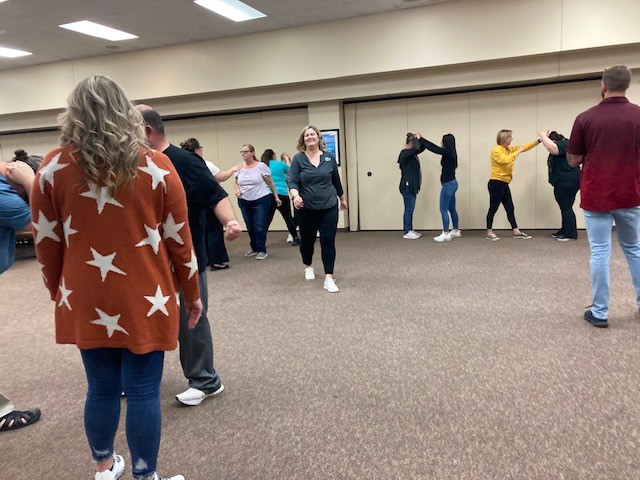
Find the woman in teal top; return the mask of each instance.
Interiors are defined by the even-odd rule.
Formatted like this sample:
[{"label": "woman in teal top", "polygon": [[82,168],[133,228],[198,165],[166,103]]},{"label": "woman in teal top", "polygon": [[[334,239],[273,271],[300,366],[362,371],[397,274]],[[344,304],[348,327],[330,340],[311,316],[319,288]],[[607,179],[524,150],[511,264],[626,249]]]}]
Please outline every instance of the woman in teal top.
[{"label": "woman in teal top", "polygon": [[283,153],[280,160],[277,160],[275,152],[271,149],[266,149],[260,160],[267,165],[271,171],[271,176],[274,182],[278,196],[282,203],[277,208],[274,200],[268,219],[268,226],[272,222],[276,209],[280,212],[285,222],[290,235],[293,246],[298,246],[300,243],[296,228],[296,223],[291,213],[291,208],[289,194],[286,177],[290,167],[290,158],[287,153]]}]

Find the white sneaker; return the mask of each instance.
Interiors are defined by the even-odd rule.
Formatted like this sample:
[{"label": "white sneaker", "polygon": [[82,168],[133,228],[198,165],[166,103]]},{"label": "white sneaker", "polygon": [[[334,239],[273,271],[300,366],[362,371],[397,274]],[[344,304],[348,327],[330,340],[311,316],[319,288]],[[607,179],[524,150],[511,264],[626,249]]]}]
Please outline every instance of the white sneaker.
[{"label": "white sneaker", "polygon": [[413,234],[418,236],[419,237],[423,236],[422,235],[422,234],[413,230],[411,230],[411,234],[412,232]]},{"label": "white sneaker", "polygon": [[315,280],[316,276],[315,278],[314,268],[312,266],[308,266],[310,267],[305,268],[305,280],[307,281],[311,281]]},{"label": "white sneaker", "polygon": [[291,234],[288,234],[288,236],[286,240],[286,243],[293,243],[293,238]]},{"label": "white sneaker", "polygon": [[339,289],[335,282],[333,278],[325,278],[324,283],[324,289],[331,293],[334,293],[339,292]]},{"label": "white sneaker", "polygon": [[204,391],[194,388],[190,388],[180,394],[176,395],[176,399],[183,404],[190,406],[196,406],[200,404],[205,398],[216,395],[220,393],[224,390],[224,385],[221,383],[218,389],[214,391],[209,393],[205,393]]},{"label": "white sneaker", "polygon": [[411,231],[403,235],[403,238],[406,239],[416,239],[420,238],[418,235]]},{"label": "white sneaker", "polygon": [[460,230],[458,229],[454,229],[450,231],[449,234],[452,238],[458,238],[462,237],[462,234]]},{"label": "white sneaker", "polygon": [[114,463],[111,469],[100,472],[95,472],[95,480],[117,480],[123,475],[125,467],[125,462],[122,456],[118,455],[114,455]]},{"label": "white sneaker", "polygon": [[438,236],[434,237],[434,240],[439,243],[451,241],[452,239],[451,235],[448,233],[443,232]]}]

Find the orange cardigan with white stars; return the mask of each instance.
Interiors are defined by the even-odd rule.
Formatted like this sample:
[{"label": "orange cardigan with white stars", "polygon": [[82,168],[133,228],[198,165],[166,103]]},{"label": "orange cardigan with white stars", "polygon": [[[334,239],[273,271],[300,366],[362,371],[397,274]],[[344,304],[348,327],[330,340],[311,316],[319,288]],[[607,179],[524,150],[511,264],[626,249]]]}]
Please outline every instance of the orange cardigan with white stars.
[{"label": "orange cardigan with white stars", "polygon": [[137,354],[176,349],[179,325],[178,292],[181,288],[187,301],[199,299],[197,264],[188,223],[186,197],[181,181],[170,160],[158,151],[140,149],[138,176],[132,189],[121,188],[111,197],[107,188],[87,183],[82,170],[77,163],[79,157],[74,146],[63,146],[47,154],[36,176],[31,193],[32,222],[37,256],[45,283],[55,303],[56,343],[75,344],[81,349],[107,348],[125,348]]}]

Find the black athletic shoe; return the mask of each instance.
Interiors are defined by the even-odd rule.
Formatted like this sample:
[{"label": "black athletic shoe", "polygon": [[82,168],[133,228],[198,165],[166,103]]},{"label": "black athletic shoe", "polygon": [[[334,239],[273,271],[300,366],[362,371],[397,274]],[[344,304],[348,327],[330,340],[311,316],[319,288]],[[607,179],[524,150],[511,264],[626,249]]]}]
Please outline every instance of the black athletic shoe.
[{"label": "black athletic shoe", "polygon": [[556,240],[560,242],[564,242],[572,240],[577,240],[577,237],[570,237],[566,236],[563,234],[559,234],[555,236]]},{"label": "black athletic shoe", "polygon": [[292,246],[299,246],[300,244],[300,239],[296,237],[297,238],[293,238],[292,242]]},{"label": "black athletic shoe", "polygon": [[595,317],[590,309],[584,312],[584,319],[592,324],[593,326],[601,328],[605,328],[609,326],[607,319],[600,319]]},{"label": "black athletic shoe", "polygon": [[562,231],[558,231],[549,235],[552,236],[550,237],[556,238],[561,235],[563,235]]}]

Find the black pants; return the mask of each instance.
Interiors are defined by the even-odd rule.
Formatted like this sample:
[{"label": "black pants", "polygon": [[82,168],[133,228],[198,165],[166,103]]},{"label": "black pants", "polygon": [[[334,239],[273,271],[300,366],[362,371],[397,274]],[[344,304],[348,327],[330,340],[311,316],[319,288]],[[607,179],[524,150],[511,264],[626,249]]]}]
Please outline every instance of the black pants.
[{"label": "black pants", "polygon": [[276,209],[280,212],[286,224],[287,228],[289,232],[293,238],[297,238],[297,230],[296,232],[297,225],[296,220],[292,217],[291,210],[291,203],[288,195],[277,194],[282,203],[278,208],[275,199],[272,203],[271,208],[269,212],[268,222],[268,226],[270,226],[273,220]]},{"label": "black pants", "polygon": [[320,237],[321,253],[325,274],[333,274],[336,256],[335,241],[338,219],[338,210],[337,206],[328,209],[316,210],[312,210],[304,208],[298,211],[298,219],[301,240],[300,249],[302,260],[305,265],[311,265],[313,257],[316,238],[316,233],[320,231]]},{"label": "black pants", "polygon": [[577,238],[576,216],[573,210],[573,206],[576,195],[580,187],[580,172],[577,171],[573,172],[566,172],[561,175],[554,186],[554,195],[561,211],[562,225],[559,233],[571,238]]},{"label": "black pants", "polygon": [[215,264],[223,264],[229,261],[229,259],[224,240],[223,227],[211,209],[207,209],[206,228],[205,232],[208,260],[209,260],[208,265],[212,266]]},{"label": "black pants", "polygon": [[514,207],[509,186],[508,183],[494,179],[488,181],[488,189],[490,197],[490,204],[486,219],[487,229],[492,229],[493,220],[500,204],[504,206],[507,216],[507,217],[512,229],[518,228],[514,213]]}]

